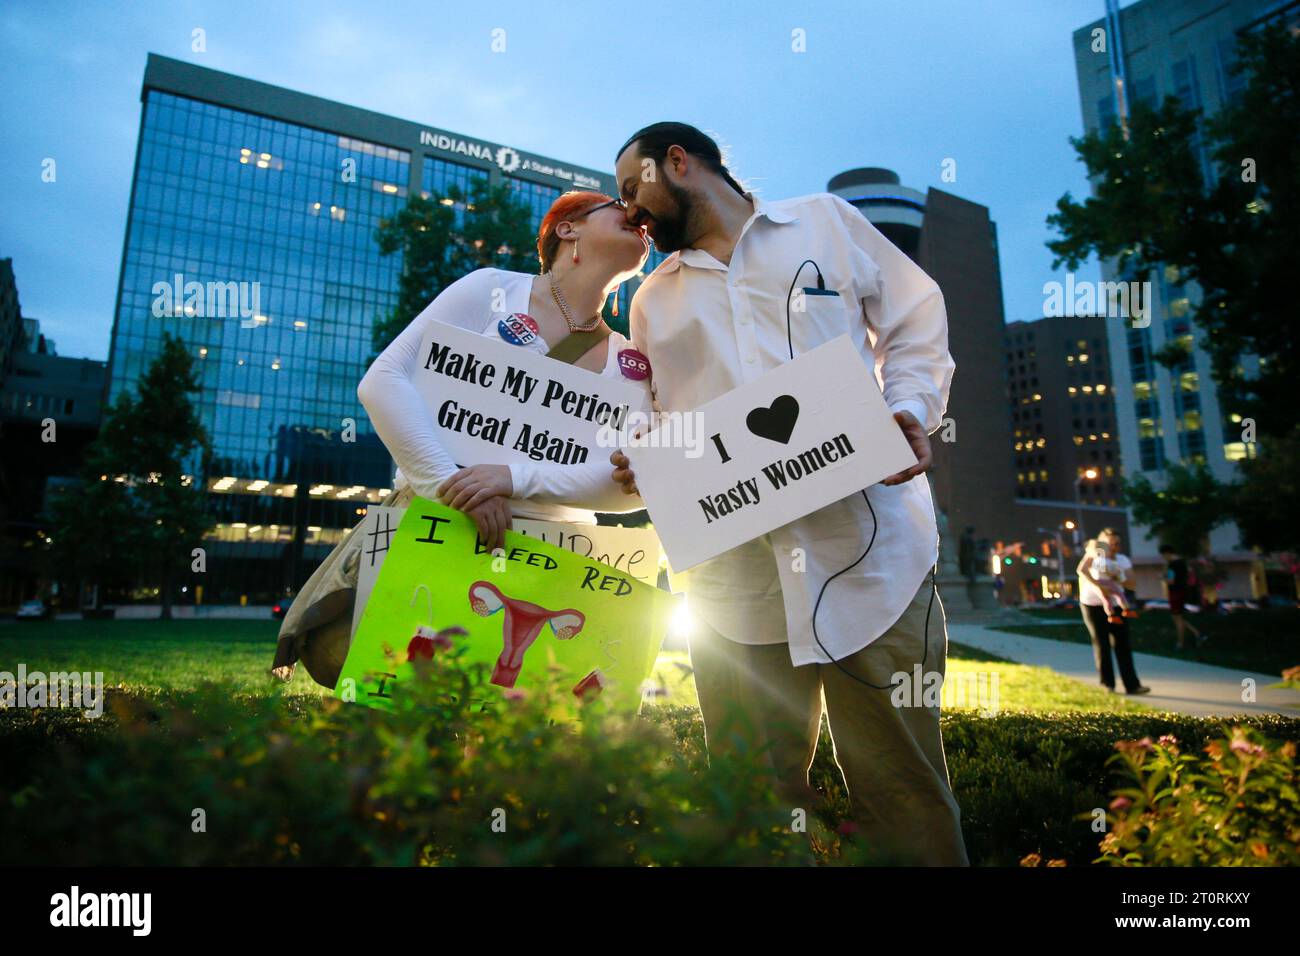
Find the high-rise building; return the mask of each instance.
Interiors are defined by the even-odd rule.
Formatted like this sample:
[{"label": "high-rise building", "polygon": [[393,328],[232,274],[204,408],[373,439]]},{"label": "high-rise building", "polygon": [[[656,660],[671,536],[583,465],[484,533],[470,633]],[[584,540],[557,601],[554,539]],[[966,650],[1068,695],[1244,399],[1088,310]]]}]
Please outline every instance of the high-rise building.
[{"label": "high-rise building", "polygon": [[948,319],[949,349],[956,365],[946,414],[952,425],[931,437],[934,454],[932,478],[936,506],[943,512],[954,539],[970,526],[976,538],[990,543],[1003,535],[1012,518],[1015,480],[1005,394],[1002,347],[1004,324],[997,232],[986,207],[932,187],[925,194],[900,184],[898,174],[883,168],[861,168],[840,173],[831,179],[827,189],[851,203],[891,241],[937,282],[944,296]]},{"label": "high-rise building", "polygon": [[[1208,117],[1238,96],[1246,78],[1230,74],[1238,35],[1280,17],[1294,20],[1300,8],[1294,0],[1142,0],[1121,10],[1109,2],[1107,15],[1074,31],[1073,46],[1085,129],[1093,133],[1125,118],[1135,103],[1157,105],[1171,94]],[[1221,406],[1200,332],[1191,322],[1191,305],[1198,292],[1171,267],[1152,273],[1149,324],[1112,317],[1106,325],[1120,446],[1129,475],[1144,474],[1158,487],[1169,463],[1204,462],[1220,481],[1234,481],[1237,461],[1255,452],[1253,445],[1242,442],[1240,416]],[[1240,547],[1238,529],[1231,524],[1217,528],[1210,538],[1211,551],[1229,574],[1218,590],[1226,597],[1253,596],[1263,590],[1264,573],[1256,555]],[[1153,597],[1161,594],[1158,542],[1135,524],[1131,547],[1141,596]],[[1187,360],[1171,371],[1153,358],[1169,342],[1179,342],[1190,348]],[[1206,180],[1215,176],[1206,145],[1199,140],[1193,145]],[[1103,277],[1107,282],[1132,279],[1118,275],[1111,261],[1102,264]]]},{"label": "high-rise building", "polygon": [[1127,541],[1126,511],[1120,505],[1123,468],[1114,422],[1114,408],[1104,318],[1096,316],[1060,316],[1008,323],[1004,338],[1008,412],[1011,422],[1011,451],[1015,472],[1015,521],[1004,529],[1002,549],[1003,600],[1011,602],[1045,600],[1074,593],[1074,572],[1084,543],[1105,528],[1113,528]]},{"label": "high-rise building", "polygon": [[0,608],[10,609],[29,597],[50,598],[58,584],[47,579],[49,569],[39,560],[51,531],[48,523],[51,486],[74,480],[84,461],[85,449],[99,431],[106,367],[103,361],[57,356],[52,341],[41,333],[39,320],[22,315],[10,259],[0,260],[0,333],[6,344],[0,359]]},{"label": "high-rise building", "polygon": [[15,354],[22,348],[24,338],[24,325],[14,272],[11,258],[0,259],[0,388],[11,370]]},{"label": "high-rise building", "polygon": [[160,348],[164,330],[180,336],[194,357],[202,391],[195,400],[215,454],[206,476],[195,464],[194,480],[204,481],[216,524],[205,543],[208,570],[199,580],[203,603],[268,602],[298,588],[369,503],[380,500],[391,482],[392,463],[355,396],[371,347],[371,326],[395,303],[402,256],[382,256],[375,241],[375,227],[417,194],[444,193],[452,183],[467,191],[473,178],[508,184],[533,211],[534,222],[565,189],[588,188],[616,195],[612,174],[150,54],[143,82],[140,130],[110,354],[108,399],[134,386]]},{"label": "high-rise building", "polygon": [[[1105,318],[1097,316],[1063,316],[1008,323],[1004,336],[1004,343],[1017,497],[1115,507],[1120,504],[1122,467],[1114,419],[1114,405],[1106,340]],[[1096,533],[1085,520],[1083,533]]]}]

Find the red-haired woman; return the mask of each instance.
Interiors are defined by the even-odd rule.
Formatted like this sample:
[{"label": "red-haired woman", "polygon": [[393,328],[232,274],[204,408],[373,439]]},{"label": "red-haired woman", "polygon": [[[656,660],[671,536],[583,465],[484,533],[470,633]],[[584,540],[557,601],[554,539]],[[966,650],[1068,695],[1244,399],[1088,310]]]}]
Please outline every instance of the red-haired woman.
[{"label": "red-haired woman", "polygon": [[[416,495],[443,502],[472,516],[489,550],[501,545],[513,515],[594,524],[594,511],[624,512],[644,507],[611,480],[607,455],[596,454],[581,466],[551,463],[473,464],[459,469],[438,438],[434,422],[413,383],[421,341],[430,321],[445,323],[545,355],[561,340],[574,336],[572,364],[640,386],[644,391],[644,411],[651,409],[650,379],[635,367],[626,372],[617,355],[631,343],[603,322],[600,311],[609,295],[641,269],[649,250],[643,229],[628,224],[622,201],[597,192],[575,191],[559,196],[542,221],[537,243],[541,272],[535,275],[490,268],[477,270],[452,283],[411,322],[377,358],[358,385],[358,395],[376,431],[397,464],[393,492],[384,504],[401,508]],[[295,598],[283,622],[272,673],[288,681],[299,658],[318,683],[334,687],[350,641],[351,615],[363,536],[354,528],[317,569]],[[535,328],[510,317],[521,313],[532,318]]]}]

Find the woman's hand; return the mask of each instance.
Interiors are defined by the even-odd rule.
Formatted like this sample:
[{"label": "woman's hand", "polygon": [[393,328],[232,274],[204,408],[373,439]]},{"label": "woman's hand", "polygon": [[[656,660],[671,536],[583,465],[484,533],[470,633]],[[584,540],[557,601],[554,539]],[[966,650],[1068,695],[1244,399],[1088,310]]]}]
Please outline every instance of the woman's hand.
[{"label": "woman's hand", "polygon": [[469,513],[492,497],[511,498],[514,491],[509,465],[472,465],[461,469],[441,484],[437,492],[440,502],[452,508]]},{"label": "woman's hand", "polygon": [[504,532],[511,530],[512,512],[507,498],[498,495],[490,497],[472,508],[463,510],[476,522],[480,536],[489,552],[493,551],[504,546]]}]

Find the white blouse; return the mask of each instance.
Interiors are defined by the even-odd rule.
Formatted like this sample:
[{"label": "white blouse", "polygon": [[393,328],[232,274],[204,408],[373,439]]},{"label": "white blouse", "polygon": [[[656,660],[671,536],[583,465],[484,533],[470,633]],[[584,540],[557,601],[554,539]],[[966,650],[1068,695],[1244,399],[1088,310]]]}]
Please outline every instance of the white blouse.
[{"label": "white blouse", "polygon": [[[411,379],[419,363],[419,348],[429,322],[437,321],[501,340],[498,321],[511,313],[526,313],[530,303],[533,275],[485,267],[463,277],[444,289],[379,355],[359,383],[357,393],[376,431],[395,461],[394,489],[410,485],[419,496],[437,501],[437,487],[460,468],[438,439],[434,422]],[[624,494],[611,477],[610,451],[598,446],[582,465],[562,465],[551,462],[514,462],[509,464],[514,490],[510,508],[516,516],[594,524],[596,511],[622,513],[644,508],[641,498]],[[624,377],[616,356],[631,343],[617,331],[611,332],[603,375],[622,379],[645,388],[645,409],[650,408],[650,379],[639,382]],[[546,355],[551,346],[539,334],[526,344],[513,346]]]}]

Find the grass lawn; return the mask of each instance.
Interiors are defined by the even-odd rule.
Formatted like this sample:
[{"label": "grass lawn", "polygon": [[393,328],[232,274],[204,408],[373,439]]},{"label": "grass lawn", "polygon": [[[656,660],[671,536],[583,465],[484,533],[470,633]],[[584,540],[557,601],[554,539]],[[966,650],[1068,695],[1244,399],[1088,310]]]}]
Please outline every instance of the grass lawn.
[{"label": "grass lawn", "polygon": [[[137,620],[78,621],[78,619],[0,624],[0,671],[15,671],[20,661],[31,671],[103,671],[106,688],[157,693],[172,690],[193,690],[205,682],[220,683],[236,693],[264,695],[276,686],[267,673],[279,628],[278,621],[218,620],[181,621]],[[983,698],[1000,711],[1035,712],[1139,712],[1150,709],[1042,668],[1007,662],[973,648],[950,644],[947,675],[950,691],[965,680],[972,689],[980,679],[988,690],[996,687],[997,699]],[[668,692],[656,702],[677,706],[698,706],[686,651],[664,651],[657,662],[654,678]],[[288,691],[293,695],[321,696],[329,694],[299,667]],[[944,702],[945,709],[976,710],[981,702],[968,693],[966,701]]]},{"label": "grass lawn", "polygon": [[[1128,623],[1133,651],[1276,675],[1300,662],[1300,608],[1266,608],[1255,611],[1244,610],[1223,615],[1207,614],[1189,614],[1185,618],[1210,639],[1205,645],[1183,651],[1177,649],[1175,631],[1171,616],[1166,610],[1146,610]],[[1077,643],[1089,644],[1089,637],[1078,610],[1046,609],[1027,612],[1046,623],[1030,625],[1002,625],[998,630]],[[1187,631],[1189,643],[1195,638]]]},{"label": "grass lawn", "polygon": [[[719,859],[753,861],[742,843],[708,843],[705,837],[734,826],[756,841],[743,794],[758,776],[709,777],[688,654],[680,650],[661,653],[654,675],[664,690],[631,726],[587,749],[538,722],[516,727],[499,715],[503,732],[473,748],[430,746],[426,733],[442,718],[407,719],[331,702],[301,669],[287,690],[267,675],[278,630],[277,621],[117,621],[0,623],[0,671],[103,671],[110,706],[99,720],[70,709],[0,711],[0,863],[27,858],[40,847],[52,863],[136,865],[226,865],[231,863],[408,864],[414,857],[389,809],[420,815],[423,850],[475,863],[620,861],[625,833],[609,841],[623,817],[592,816],[590,793],[623,793],[612,781],[634,782],[619,800],[656,823],[633,842],[657,862],[717,865]],[[1193,752],[1240,722],[1280,740],[1300,740],[1300,720],[1265,715],[1229,721],[1164,713],[1041,668],[1008,662],[972,648],[950,643],[943,720],[946,758],[970,859],[977,865],[1014,865],[1028,854],[1089,866],[1099,853],[1089,814],[1108,803],[1118,782],[1106,765],[1118,740],[1174,734]],[[824,726],[809,777],[822,802],[813,815],[832,835],[851,812]],[[492,844],[475,814],[504,800],[532,816],[517,842]],[[223,840],[190,840],[190,813],[203,806],[222,827]],[[849,861],[856,845],[833,836],[819,845],[817,862]],[[947,689],[977,679],[985,695],[964,702],[949,700]],[[667,753],[635,737],[667,731]]]}]

